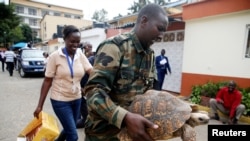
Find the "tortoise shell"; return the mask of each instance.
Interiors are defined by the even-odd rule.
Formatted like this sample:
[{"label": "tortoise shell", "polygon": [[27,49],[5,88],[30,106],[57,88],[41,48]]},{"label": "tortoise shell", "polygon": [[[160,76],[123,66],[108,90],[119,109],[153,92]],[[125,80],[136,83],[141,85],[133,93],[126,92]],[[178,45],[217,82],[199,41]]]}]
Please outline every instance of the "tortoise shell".
[{"label": "tortoise shell", "polygon": [[[159,128],[155,130],[151,129],[146,129],[149,134],[153,139],[157,139],[161,138],[165,136],[171,136],[171,134],[183,126],[185,123],[190,117],[192,109],[191,109],[190,105],[179,98],[167,92],[161,91],[152,90],[148,90],[145,94],[141,95],[137,95],[131,104],[127,109],[131,112],[140,114],[146,118],[159,126]],[[120,135],[120,139],[123,140],[127,140],[124,138],[129,138],[127,134],[123,132],[127,132],[125,131],[121,131]]]}]

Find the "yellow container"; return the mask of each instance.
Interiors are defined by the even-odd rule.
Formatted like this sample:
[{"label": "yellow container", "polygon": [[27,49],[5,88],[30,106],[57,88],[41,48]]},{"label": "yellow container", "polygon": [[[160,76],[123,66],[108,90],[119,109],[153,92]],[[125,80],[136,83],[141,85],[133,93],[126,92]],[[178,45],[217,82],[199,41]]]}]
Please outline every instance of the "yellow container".
[{"label": "yellow container", "polygon": [[55,117],[47,113],[42,111],[39,115],[39,119],[35,118],[28,124],[18,136],[17,139],[17,141],[54,141],[55,139],[59,134],[59,129],[57,123],[57,121]]}]

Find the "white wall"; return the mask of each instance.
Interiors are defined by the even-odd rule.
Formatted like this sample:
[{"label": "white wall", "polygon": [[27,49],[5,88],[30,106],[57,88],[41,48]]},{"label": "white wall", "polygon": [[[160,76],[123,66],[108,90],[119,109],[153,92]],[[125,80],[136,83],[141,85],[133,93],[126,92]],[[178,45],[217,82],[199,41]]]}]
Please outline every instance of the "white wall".
[{"label": "white wall", "polygon": [[250,11],[245,11],[243,12],[217,16],[205,18],[194,20],[186,21],[185,32],[184,50],[183,59],[183,72],[192,73],[215,75],[250,78],[250,59],[244,57],[246,47],[245,45],[246,25],[250,23]]},{"label": "white wall", "polygon": [[[165,54],[168,58],[172,73],[165,76],[165,77],[162,89],[163,88],[165,90],[171,91],[173,92],[180,93],[181,89],[182,70],[183,51],[183,47],[184,41],[176,41],[176,39],[175,37],[175,41],[171,42],[157,42],[152,45],[152,49],[154,50],[156,56],[160,55],[162,49],[165,49],[166,53]],[[185,32],[182,30],[176,30],[176,31],[166,32],[169,33],[174,33],[176,37],[177,32]]]},{"label": "white wall", "polygon": [[81,31],[81,42],[90,42],[92,45],[92,51],[94,51],[95,53],[96,49],[101,42],[106,39],[106,35],[105,30],[104,28],[94,28],[92,29]]}]

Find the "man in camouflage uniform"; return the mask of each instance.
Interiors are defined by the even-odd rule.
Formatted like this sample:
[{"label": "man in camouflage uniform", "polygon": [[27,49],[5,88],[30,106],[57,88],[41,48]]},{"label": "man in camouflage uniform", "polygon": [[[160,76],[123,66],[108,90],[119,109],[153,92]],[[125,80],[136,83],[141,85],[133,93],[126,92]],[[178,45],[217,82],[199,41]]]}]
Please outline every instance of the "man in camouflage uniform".
[{"label": "man in camouflage uniform", "polygon": [[168,24],[168,19],[166,13],[159,5],[154,4],[150,4],[142,8],[138,15],[138,18],[134,28],[131,32],[117,36],[107,40],[100,44],[98,48],[94,65],[94,73],[91,74],[87,85],[85,88],[85,92],[87,95],[87,102],[89,113],[85,127],[86,141],[118,141],[117,135],[122,127],[126,127],[130,136],[137,141],[152,141],[152,139],[145,131],[146,128],[157,128],[159,127],[140,115],[129,112],[126,109],[133,100],[135,95],[142,94],[149,89],[155,88],[158,85],[154,85],[157,79],[154,64],[155,58],[153,50],[149,48],[154,42],[162,38]]}]

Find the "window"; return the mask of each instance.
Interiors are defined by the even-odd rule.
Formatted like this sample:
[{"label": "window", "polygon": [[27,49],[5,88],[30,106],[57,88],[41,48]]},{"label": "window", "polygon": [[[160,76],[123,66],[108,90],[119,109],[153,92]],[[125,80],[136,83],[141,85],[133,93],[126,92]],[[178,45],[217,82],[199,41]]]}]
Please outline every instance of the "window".
[{"label": "window", "polygon": [[42,16],[46,16],[44,15],[49,14],[49,11],[44,11],[43,9],[42,14]]},{"label": "window", "polygon": [[81,17],[79,16],[74,16],[75,19],[81,19]]},{"label": "window", "polygon": [[37,13],[36,9],[33,9],[29,8],[28,11],[29,15],[37,15]]},{"label": "window", "polygon": [[37,20],[35,19],[29,19],[29,25],[32,26],[37,26]]},{"label": "window", "polygon": [[15,11],[18,13],[22,13],[23,15],[24,11],[24,7],[18,6],[17,5]]},{"label": "window", "polygon": [[247,27],[246,30],[246,39],[245,43],[246,47],[245,58],[250,58],[250,24],[249,24],[245,27]]},{"label": "window", "polygon": [[54,12],[54,16],[61,16],[61,14],[57,12]]},{"label": "window", "polygon": [[34,30],[32,32],[32,36],[34,37],[38,37],[38,32]]},{"label": "window", "polygon": [[71,18],[71,15],[67,14],[63,15],[68,18]]}]

